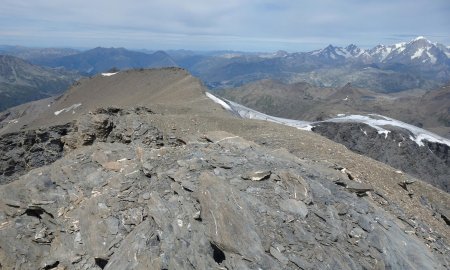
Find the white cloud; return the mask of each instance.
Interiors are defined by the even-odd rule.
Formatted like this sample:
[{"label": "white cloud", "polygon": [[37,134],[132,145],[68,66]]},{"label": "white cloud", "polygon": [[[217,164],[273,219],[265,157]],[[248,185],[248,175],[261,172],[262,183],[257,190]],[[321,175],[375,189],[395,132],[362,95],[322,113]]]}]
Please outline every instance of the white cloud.
[{"label": "white cloud", "polygon": [[[222,41],[223,48],[237,49],[241,45],[245,49],[286,49],[297,50],[310,48],[308,46],[333,43],[337,45],[343,45],[347,43],[374,44],[382,42],[387,38],[397,34],[409,35],[442,36],[447,37],[436,41],[449,43],[450,36],[448,27],[449,21],[450,2],[446,0],[416,0],[413,4],[406,0],[348,0],[344,1],[326,0],[309,0],[299,1],[277,0],[197,0],[185,1],[179,0],[125,1],[99,0],[94,1],[42,0],[27,1],[23,0],[3,0],[0,12],[0,43],[15,41],[23,43],[34,42],[45,46],[44,42],[60,44],[64,38],[66,42],[72,39],[87,46],[99,45],[140,47],[151,42],[153,46],[166,47],[196,47],[200,49],[217,48]],[[39,43],[38,38],[26,40],[28,34],[32,37],[38,34],[44,38]]]}]

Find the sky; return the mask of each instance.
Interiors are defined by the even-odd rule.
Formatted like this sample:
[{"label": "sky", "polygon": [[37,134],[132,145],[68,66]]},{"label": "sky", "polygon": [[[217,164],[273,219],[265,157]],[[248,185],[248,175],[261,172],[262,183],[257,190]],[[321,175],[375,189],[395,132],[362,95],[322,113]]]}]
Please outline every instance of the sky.
[{"label": "sky", "polygon": [[369,48],[379,44],[391,44],[412,39],[417,36],[424,36],[432,41],[450,45],[450,0],[241,0],[130,0],[124,1],[106,0],[0,0],[0,44],[36,47],[70,47],[74,48],[113,47],[123,47],[131,49],[168,50],[173,49],[206,50],[268,51],[286,50],[290,52],[319,49],[331,44],[338,46],[344,46],[352,43],[364,48]]}]

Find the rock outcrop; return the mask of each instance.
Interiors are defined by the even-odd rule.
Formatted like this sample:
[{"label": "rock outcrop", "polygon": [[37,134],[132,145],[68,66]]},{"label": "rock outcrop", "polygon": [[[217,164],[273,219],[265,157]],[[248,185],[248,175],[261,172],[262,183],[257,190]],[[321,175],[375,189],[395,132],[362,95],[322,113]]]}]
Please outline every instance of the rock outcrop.
[{"label": "rock outcrop", "polygon": [[[325,269],[357,269],[361,267],[372,269],[397,268],[435,269],[441,267],[445,259],[427,248],[423,243],[409,233],[414,227],[406,228],[398,225],[394,217],[329,179],[333,168],[324,171],[318,168],[313,172],[295,156],[270,151],[232,134],[215,132],[185,144],[171,142],[155,127],[133,127],[133,122],[142,122],[137,113],[119,113],[123,116],[111,122],[105,120],[109,114],[86,115],[92,126],[67,135],[78,143],[70,145],[73,150],[52,165],[35,169],[11,184],[2,187],[0,203],[4,211],[1,222],[1,251],[2,265],[7,268],[28,269],[54,269],[58,267],[75,269],[210,269],[217,267],[232,269]],[[256,181],[241,177],[261,168],[272,171],[270,177]],[[419,230],[425,231],[423,237],[441,238],[427,230],[424,224],[413,224]],[[105,136],[104,127],[123,125],[130,127],[111,131]],[[435,249],[445,252],[445,248],[438,240],[434,245]],[[101,138],[93,143],[91,137]],[[118,137],[115,132],[129,137]]]}]

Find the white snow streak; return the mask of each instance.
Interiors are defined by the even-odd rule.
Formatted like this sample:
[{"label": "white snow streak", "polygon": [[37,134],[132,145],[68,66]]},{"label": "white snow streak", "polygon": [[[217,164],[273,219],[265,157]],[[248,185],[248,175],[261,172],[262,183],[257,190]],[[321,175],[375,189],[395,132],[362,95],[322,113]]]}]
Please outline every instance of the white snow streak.
[{"label": "white snow streak", "polygon": [[385,138],[387,138],[387,134],[390,132],[385,126],[390,126],[399,127],[407,130],[413,134],[410,137],[410,139],[416,142],[420,146],[424,146],[422,140],[426,140],[430,142],[435,142],[448,145],[450,146],[450,140],[444,138],[440,136],[428,131],[418,127],[381,115],[371,114],[366,116],[364,115],[352,115],[330,119],[323,122],[349,122],[364,123],[376,129],[379,134],[385,134]]},{"label": "white snow streak", "polygon": [[427,50],[427,54],[430,59],[430,62],[433,64],[435,64],[437,60],[437,58],[429,52]]},{"label": "white snow streak", "polygon": [[418,57],[422,56],[423,52],[424,52],[424,48],[419,48],[411,57],[411,59],[420,58]]},{"label": "white snow streak", "polygon": [[116,72],[112,73],[102,73],[100,74],[104,77],[107,77],[112,76],[118,73],[119,72]]},{"label": "white snow streak", "polygon": [[220,105],[225,109],[229,111],[233,111],[233,110],[226,102],[207,92],[206,91],[206,96],[212,100],[216,103]]},{"label": "white snow streak", "polygon": [[64,108],[58,111],[56,111],[55,110],[54,115],[56,115],[56,116],[63,112],[70,112],[68,111],[73,110],[73,113],[75,113],[75,109],[82,105],[81,103],[77,103],[79,104],[74,104],[69,107]]}]

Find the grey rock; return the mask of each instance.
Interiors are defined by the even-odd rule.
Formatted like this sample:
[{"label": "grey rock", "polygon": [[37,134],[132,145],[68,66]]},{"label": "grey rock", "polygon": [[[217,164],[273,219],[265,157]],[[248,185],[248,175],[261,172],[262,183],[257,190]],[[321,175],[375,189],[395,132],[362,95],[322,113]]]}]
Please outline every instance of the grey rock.
[{"label": "grey rock", "polygon": [[373,226],[371,221],[365,216],[364,215],[360,215],[358,219],[358,224],[361,228],[367,232],[371,232],[373,230]]},{"label": "grey rock", "polygon": [[365,236],[365,233],[361,228],[357,227],[355,228],[354,228],[350,231],[349,235],[353,238],[361,238]]},{"label": "grey rock", "polygon": [[308,214],[308,209],[306,205],[306,204],[301,201],[298,201],[294,199],[288,199],[280,201],[279,205],[281,210],[291,213],[302,219],[306,217]]}]

